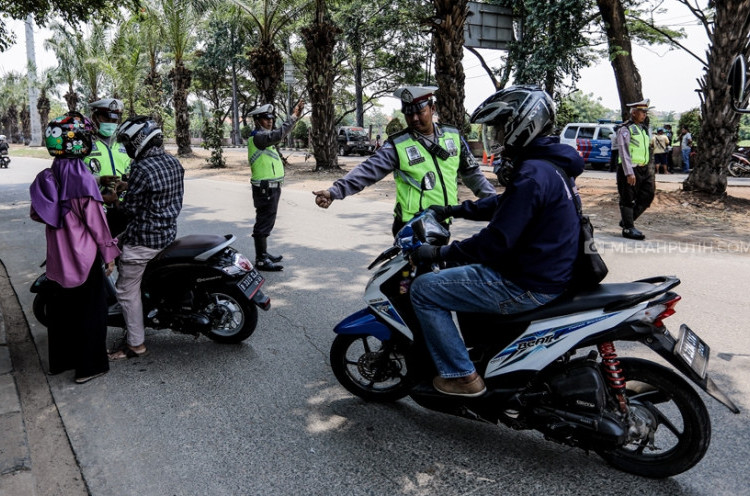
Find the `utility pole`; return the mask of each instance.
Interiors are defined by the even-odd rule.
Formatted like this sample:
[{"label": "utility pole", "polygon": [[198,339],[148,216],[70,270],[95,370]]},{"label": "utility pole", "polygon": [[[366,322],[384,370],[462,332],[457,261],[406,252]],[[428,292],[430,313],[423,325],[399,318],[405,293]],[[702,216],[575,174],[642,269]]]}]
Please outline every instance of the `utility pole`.
[{"label": "utility pole", "polygon": [[30,146],[42,146],[42,133],[39,113],[37,108],[38,94],[38,90],[36,86],[36,67],[34,41],[33,26],[33,18],[30,13],[25,22],[26,52],[27,50],[27,72],[29,111],[31,129]]}]

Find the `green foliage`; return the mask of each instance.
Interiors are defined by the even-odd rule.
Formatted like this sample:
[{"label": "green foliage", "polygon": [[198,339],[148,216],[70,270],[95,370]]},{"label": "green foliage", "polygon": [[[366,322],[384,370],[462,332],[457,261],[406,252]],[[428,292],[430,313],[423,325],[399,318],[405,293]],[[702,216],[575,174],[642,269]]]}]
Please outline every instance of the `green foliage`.
[{"label": "green foliage", "polygon": [[4,51],[16,41],[15,33],[9,33],[5,22],[6,16],[14,19],[24,21],[31,13],[37,26],[45,26],[52,18],[58,18],[68,25],[78,25],[85,24],[98,14],[115,12],[120,7],[127,9],[135,8],[139,5],[139,0],[94,0],[63,2],[58,2],[50,0],[0,0],[0,11],[3,15],[0,19],[0,52]]},{"label": "green foliage", "polygon": [[204,121],[202,130],[203,136],[202,148],[211,150],[211,156],[206,159],[211,168],[226,168],[226,161],[223,155],[222,145],[223,135],[223,121],[221,117],[221,111],[215,111],[213,117]]},{"label": "green foliage", "polygon": [[406,127],[399,118],[395,118],[390,121],[386,127],[385,131],[388,136],[390,136],[402,130]]},{"label": "green foliage", "polygon": [[595,7],[593,2],[574,0],[562,0],[551,2],[540,2],[536,0],[500,0],[499,4],[512,9],[514,14],[523,21],[523,41],[510,43],[509,63],[514,67],[514,79],[517,84],[538,84],[555,97],[565,79],[570,78],[573,84],[578,80],[580,69],[589,65],[592,59],[586,32]]},{"label": "green foliage", "polygon": [[595,96],[591,93],[574,92],[561,100],[557,108],[557,127],[561,128],[571,122],[596,122],[600,119],[606,119],[617,120],[618,111],[606,108],[601,102],[601,98]]},{"label": "green foliage", "polygon": [[750,115],[745,115],[741,116],[738,132],[738,142],[750,140]]},{"label": "green foliage", "polygon": [[299,120],[296,124],[292,132],[292,137],[296,140],[300,140],[304,142],[303,146],[307,147],[308,133],[308,124],[303,120]]},{"label": "green foliage", "polygon": [[686,112],[681,115],[676,130],[673,125],[674,139],[678,140],[680,135],[680,131],[683,125],[686,125],[691,134],[693,142],[698,144],[700,141],[700,137],[702,117],[698,108],[694,108]]}]

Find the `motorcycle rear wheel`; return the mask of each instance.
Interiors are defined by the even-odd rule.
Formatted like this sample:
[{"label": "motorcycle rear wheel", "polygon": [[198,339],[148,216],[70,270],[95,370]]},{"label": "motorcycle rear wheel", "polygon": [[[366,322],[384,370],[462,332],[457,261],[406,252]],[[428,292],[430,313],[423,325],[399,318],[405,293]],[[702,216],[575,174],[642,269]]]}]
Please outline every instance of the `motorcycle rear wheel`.
[{"label": "motorcycle rear wheel", "polygon": [[391,343],[385,343],[372,336],[366,335],[338,335],[334,340],[330,353],[331,367],[337,379],[348,391],[357,396],[368,401],[379,402],[390,402],[395,401],[406,396],[413,385],[409,378],[405,356],[401,353],[392,349]]},{"label": "motorcycle rear wheel", "polygon": [[699,462],[705,454],[710,443],[711,431],[710,419],[704,403],[694,388],[672,370],[647,360],[627,358],[620,358],[620,364],[626,381],[626,394],[631,412],[650,424],[649,432],[653,437],[653,444],[660,449],[651,451],[647,448],[648,436],[642,436],[615,450],[596,452],[610,464],[623,471],[651,478],[665,478],[687,471]]},{"label": "motorcycle rear wheel", "polygon": [[730,175],[734,177],[741,177],[745,175],[745,169],[743,165],[739,162],[735,160],[731,160],[727,167],[727,170]]},{"label": "motorcycle rear wheel", "polygon": [[211,320],[211,329],[205,334],[212,340],[220,343],[231,344],[240,343],[249,337],[254,331],[257,325],[258,313],[256,306],[239,290],[235,288],[218,287],[208,290],[208,303],[199,311]]}]

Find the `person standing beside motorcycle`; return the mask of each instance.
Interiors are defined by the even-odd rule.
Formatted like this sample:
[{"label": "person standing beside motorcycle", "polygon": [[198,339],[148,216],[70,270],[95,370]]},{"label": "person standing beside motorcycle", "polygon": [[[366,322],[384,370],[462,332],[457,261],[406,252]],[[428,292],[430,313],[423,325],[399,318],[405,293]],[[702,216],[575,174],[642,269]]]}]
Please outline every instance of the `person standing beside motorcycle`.
[{"label": "person standing beside motorcycle", "polygon": [[[390,173],[394,174],[396,186],[396,202],[392,232],[395,236],[404,224],[422,210],[432,205],[454,205],[458,203],[457,180],[459,175],[477,197],[482,198],[496,195],[496,191],[486,178],[471,153],[466,142],[455,127],[434,123],[435,105],[432,97],[437,88],[408,86],[395,90],[394,95],[401,100],[403,112],[408,128],[388,137],[383,146],[372,156],[358,165],[326,190],[314,191],[316,204],[322,208],[328,208],[335,199],[343,199],[358,192],[382,179]],[[422,190],[422,179],[429,174],[436,176],[435,188],[428,190]]]},{"label": "person standing beside motorcycle", "polygon": [[118,206],[127,187],[127,175],[129,171],[131,160],[122,144],[118,143],[113,136],[120,122],[124,107],[122,101],[112,98],[107,98],[90,103],[90,120],[94,123],[96,134],[93,140],[91,153],[84,160],[96,177],[104,200],[110,232],[115,236],[124,230],[127,221]]},{"label": "person standing beside motorcycle", "polygon": [[269,271],[282,271],[284,266],[278,264],[283,258],[282,254],[275,256],[268,253],[267,240],[275,224],[284,176],[283,162],[275,146],[287,137],[300,117],[304,106],[304,100],[299,100],[292,113],[279,129],[274,129],[275,114],[273,104],[267,104],[257,108],[250,113],[254,120],[255,128],[248,140],[248,159],[251,169],[252,194],[256,215],[253,233],[256,255],[255,265],[258,270]]},{"label": "person standing beside motorcycle", "polygon": [[144,355],[147,351],[145,344],[145,334],[140,286],[147,263],[163,249],[173,242],[176,236],[177,218],[182,208],[184,189],[184,169],[178,160],[164,151],[162,131],[150,117],[138,116],[127,119],[118,129],[116,137],[133,160],[131,168],[127,195],[120,206],[129,222],[121,238],[122,254],[119,260],[116,287],[118,301],[121,305],[127,328],[127,338],[122,347],[109,355],[110,360],[117,360]]},{"label": "person standing beside motorcycle", "polygon": [[91,136],[93,124],[78,112],[71,112],[50,122],[46,129],[45,146],[54,159],[51,167],[39,173],[30,188],[32,219],[46,224],[45,230],[47,246],[46,278],[55,283],[47,305],[49,369],[51,376],[75,368],[75,383],[84,383],[107,372],[109,368],[106,348],[107,326],[107,307],[104,275],[102,261],[106,262],[106,276],[114,270],[114,260],[121,253],[109,232],[102,205],[102,199],[97,183],[81,159],[91,151]]},{"label": "person standing beside motorcycle", "polygon": [[471,118],[472,122],[486,124],[483,133],[502,147],[513,165],[509,184],[504,193],[475,201],[465,201],[459,206],[430,206],[439,219],[451,217],[490,221],[486,227],[468,239],[445,246],[422,245],[411,255],[414,265],[447,262],[455,265],[437,272],[426,271],[411,283],[410,297],[423,331],[425,342],[439,375],[433,379],[433,388],[444,394],[471,397],[481,396],[486,390],[482,377],[477,373],[452,317],[451,311],[509,314],[530,310],[552,301],[567,289],[572,279],[574,263],[578,253],[580,222],[575,203],[575,191],[571,179],[583,173],[584,161],[574,148],[560,143],[558,137],[549,135],[554,131],[555,109],[551,97],[537,86],[511,86],[494,94],[476,109]]},{"label": "person standing beside motorcycle", "polygon": [[634,227],[634,223],[645,210],[650,206],[655,194],[655,174],[650,165],[649,147],[650,141],[647,129],[643,125],[649,109],[649,99],[627,105],[631,110],[631,118],[617,131],[617,141],[620,154],[619,161],[620,165],[617,170],[617,183],[621,218],[622,236],[627,239],[640,240],[645,239],[645,235],[639,230]]}]

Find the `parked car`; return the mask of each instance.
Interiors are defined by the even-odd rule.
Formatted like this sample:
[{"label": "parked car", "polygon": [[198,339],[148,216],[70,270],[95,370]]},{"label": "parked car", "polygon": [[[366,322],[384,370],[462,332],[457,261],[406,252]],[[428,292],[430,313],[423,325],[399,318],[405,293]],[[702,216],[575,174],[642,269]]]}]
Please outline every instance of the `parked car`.
[{"label": "parked car", "polygon": [[361,127],[344,126],[339,128],[337,139],[338,139],[338,150],[340,155],[346,156],[353,153],[364,155],[373,154],[375,147],[370,143],[367,131]]},{"label": "parked car", "polygon": [[602,169],[608,167],[611,155],[612,136],[615,131],[615,127],[618,123],[611,121],[601,121],[597,123],[570,123],[565,126],[560,136],[560,142],[575,147],[586,163],[590,163],[593,168]]}]

